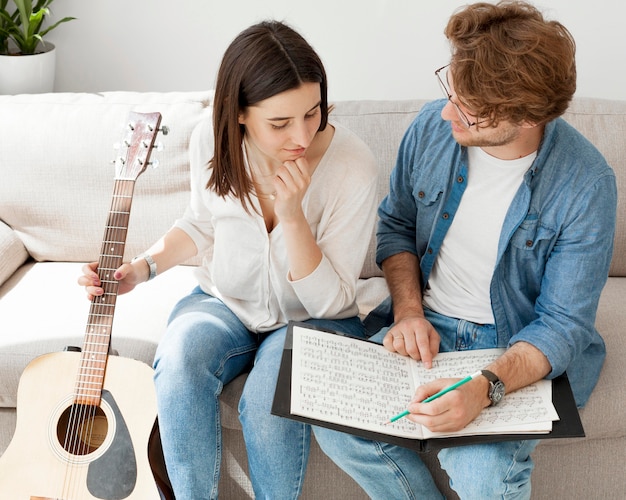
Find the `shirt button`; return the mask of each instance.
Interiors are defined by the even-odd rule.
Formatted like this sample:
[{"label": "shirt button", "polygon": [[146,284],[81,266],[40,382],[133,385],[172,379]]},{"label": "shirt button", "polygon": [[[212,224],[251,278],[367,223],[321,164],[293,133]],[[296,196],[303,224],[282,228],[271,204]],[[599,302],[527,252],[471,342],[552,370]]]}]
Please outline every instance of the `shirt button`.
[{"label": "shirt button", "polygon": [[464,177],[462,176],[458,176],[457,178],[457,182],[460,183],[462,183],[464,181]]},{"label": "shirt button", "polygon": [[449,214],[447,213],[445,213],[442,215],[443,219],[447,220],[449,218]]},{"label": "shirt button", "polygon": [[533,241],[531,240],[527,240],[526,242],[526,246],[528,247],[532,247],[533,243]]},{"label": "shirt button", "polygon": [[427,250],[428,255],[429,254],[432,254],[433,252],[432,248],[429,247]]},{"label": "shirt button", "polygon": [[420,199],[425,197],[425,193],[423,191],[419,191],[418,194],[418,196]]}]

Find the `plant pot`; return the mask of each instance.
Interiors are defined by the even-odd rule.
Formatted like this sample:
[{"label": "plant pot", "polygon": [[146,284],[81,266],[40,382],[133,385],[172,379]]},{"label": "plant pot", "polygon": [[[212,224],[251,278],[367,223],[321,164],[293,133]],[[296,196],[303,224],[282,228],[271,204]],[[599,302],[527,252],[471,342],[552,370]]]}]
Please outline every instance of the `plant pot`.
[{"label": "plant pot", "polygon": [[4,55],[0,55],[0,94],[45,93],[53,91],[54,85],[56,57],[56,53],[54,45],[47,42],[43,52],[31,55],[22,55],[18,54]]}]

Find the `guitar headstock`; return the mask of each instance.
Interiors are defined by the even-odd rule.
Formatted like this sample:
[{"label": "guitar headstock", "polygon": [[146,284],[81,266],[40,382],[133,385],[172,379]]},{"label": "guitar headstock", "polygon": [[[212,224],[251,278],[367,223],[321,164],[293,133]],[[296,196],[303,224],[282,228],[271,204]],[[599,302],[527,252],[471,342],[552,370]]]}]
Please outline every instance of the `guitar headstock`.
[{"label": "guitar headstock", "polygon": [[149,162],[151,153],[155,145],[155,140],[158,133],[161,120],[161,114],[157,112],[149,113],[130,112],[125,134],[122,139],[122,147],[126,151],[121,153],[115,162],[116,166],[116,171],[115,178],[118,180],[136,180],[139,175],[144,172]]}]

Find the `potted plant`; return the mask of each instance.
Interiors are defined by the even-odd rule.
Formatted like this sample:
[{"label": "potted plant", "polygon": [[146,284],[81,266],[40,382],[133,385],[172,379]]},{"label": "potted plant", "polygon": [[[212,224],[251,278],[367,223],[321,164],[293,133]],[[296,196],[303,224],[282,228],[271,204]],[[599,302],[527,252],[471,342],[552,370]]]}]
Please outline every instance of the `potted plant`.
[{"label": "potted plant", "polygon": [[[49,6],[54,0],[37,0],[35,4],[30,0],[4,0],[0,0],[0,94],[31,93],[52,91],[54,82],[55,56],[55,48],[53,44],[44,41],[44,36],[61,24],[76,19],[72,17],[66,17],[43,29],[44,21],[50,13]],[[10,12],[11,4],[14,8]]]}]

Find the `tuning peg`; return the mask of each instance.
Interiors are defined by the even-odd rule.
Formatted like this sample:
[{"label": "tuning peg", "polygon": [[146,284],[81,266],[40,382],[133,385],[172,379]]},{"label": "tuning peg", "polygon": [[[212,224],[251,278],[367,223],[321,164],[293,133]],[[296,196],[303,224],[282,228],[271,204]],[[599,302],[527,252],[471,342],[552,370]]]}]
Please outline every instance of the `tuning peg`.
[{"label": "tuning peg", "polygon": [[150,166],[154,169],[158,168],[159,166],[159,160],[157,159],[155,159],[148,162],[149,167]]},{"label": "tuning peg", "polygon": [[[169,133],[169,129],[167,126],[163,126],[158,129],[157,130],[161,132],[163,135],[167,135]],[[151,131],[155,130],[149,125],[148,127],[150,131]]]},{"label": "tuning peg", "polygon": [[[115,142],[113,145],[113,149],[119,151],[122,147],[122,143],[119,142]],[[124,147],[128,148],[131,144],[126,138],[123,142]]]},{"label": "tuning peg", "polygon": [[162,152],[164,149],[164,145],[160,142],[153,144],[153,149],[155,149],[159,152]]}]

